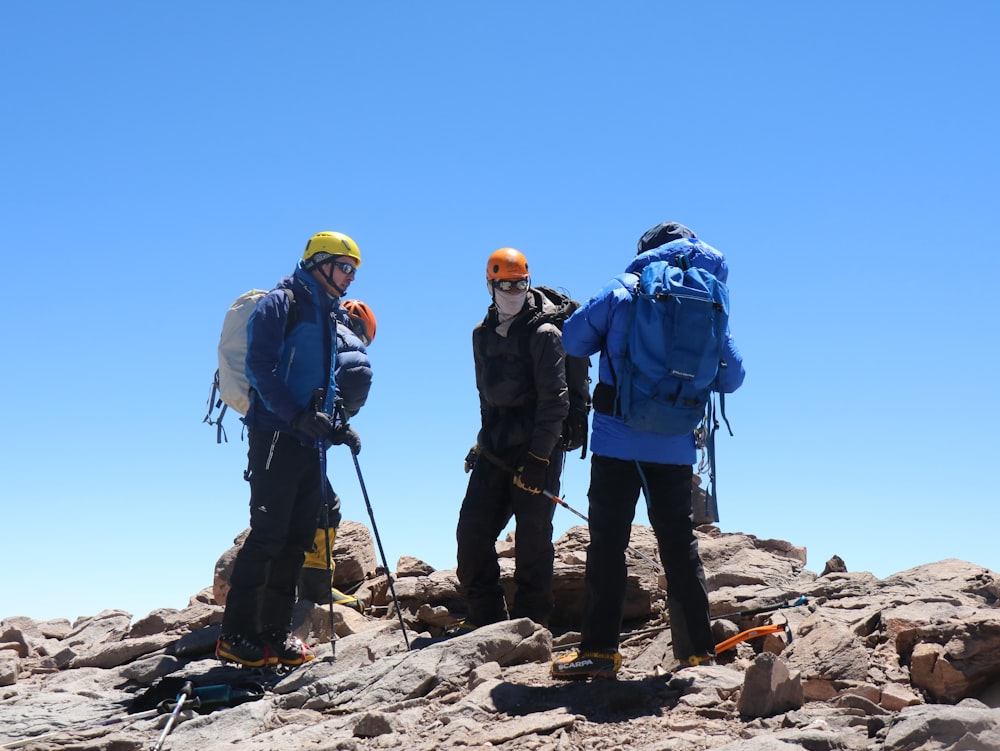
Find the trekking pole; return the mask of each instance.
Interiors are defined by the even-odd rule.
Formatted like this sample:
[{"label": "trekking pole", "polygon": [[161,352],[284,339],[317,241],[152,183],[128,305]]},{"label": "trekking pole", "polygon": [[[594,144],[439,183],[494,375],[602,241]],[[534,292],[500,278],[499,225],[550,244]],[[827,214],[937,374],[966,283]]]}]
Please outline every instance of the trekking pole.
[{"label": "trekking pole", "polygon": [[[331,650],[333,658],[336,659],[336,646],[335,619],[333,607],[332,586],[332,552],[330,548],[329,521],[329,507],[326,447],[322,438],[318,438],[316,442],[320,472],[321,493],[323,509],[323,519],[325,535],[327,583],[331,590],[331,595],[328,608]],[[323,390],[318,388],[314,394],[314,410],[321,411],[323,404]]]},{"label": "trekking pole", "polygon": [[181,710],[184,705],[186,700],[191,698],[193,691],[193,684],[188,680],[183,686],[176,698],[176,705],[157,741],[153,748],[153,751],[160,751],[167,736],[176,722]]},{"label": "trekking pole", "polygon": [[323,520],[325,531],[326,563],[327,582],[331,590],[331,596],[328,605],[330,636],[330,641],[333,657],[336,658],[336,645],[335,620],[333,608],[332,585],[332,553],[330,549],[329,520],[329,501],[327,487],[327,461],[326,452],[321,439],[317,443],[320,468],[323,510]]},{"label": "trekking pole", "polygon": [[357,456],[352,450],[352,455],[360,486],[372,525],[372,529],[387,576],[389,589],[400,621],[402,633],[407,650],[411,650],[400,606],[395,592],[393,580],[380,539],[372,509]]},{"label": "trekking pole", "polygon": [[[581,519],[589,524],[589,520],[587,516],[578,511],[546,489],[542,489],[542,494],[558,505],[562,506]],[[513,475],[514,470],[493,453],[484,449],[480,449],[484,456],[503,471]],[[649,556],[643,553],[630,545],[626,545],[626,549],[653,566],[658,571],[663,572],[663,568],[659,563]]]}]

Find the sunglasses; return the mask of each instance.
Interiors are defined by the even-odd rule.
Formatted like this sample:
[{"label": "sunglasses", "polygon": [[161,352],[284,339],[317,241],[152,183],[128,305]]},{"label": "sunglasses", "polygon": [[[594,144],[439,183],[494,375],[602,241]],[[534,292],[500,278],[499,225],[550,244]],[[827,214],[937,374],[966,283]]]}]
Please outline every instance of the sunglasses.
[{"label": "sunglasses", "polygon": [[346,275],[350,276],[355,274],[356,270],[356,266],[346,262],[334,262],[333,265]]},{"label": "sunglasses", "polygon": [[523,291],[528,289],[530,285],[530,279],[522,279],[520,280],[496,280],[492,282],[493,288],[502,291],[507,292],[514,288],[519,291]]}]

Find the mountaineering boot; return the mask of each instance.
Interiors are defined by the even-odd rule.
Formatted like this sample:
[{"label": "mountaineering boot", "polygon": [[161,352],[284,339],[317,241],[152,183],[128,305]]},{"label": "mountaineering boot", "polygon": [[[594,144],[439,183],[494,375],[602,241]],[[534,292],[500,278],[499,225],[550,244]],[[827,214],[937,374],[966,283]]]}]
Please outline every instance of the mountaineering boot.
[{"label": "mountaineering boot", "polygon": [[575,680],[581,680],[591,678],[615,678],[621,666],[621,655],[617,650],[605,651],[589,651],[573,651],[554,660],[551,667],[551,676],[558,679]]},{"label": "mountaineering boot", "polygon": [[693,655],[689,657],[685,661],[681,661],[675,670],[680,670],[688,667],[703,666],[710,666],[716,664],[716,656],[713,654],[706,654],[704,655]]},{"label": "mountaineering boot", "polygon": [[462,619],[450,627],[445,630],[445,635],[451,637],[464,635],[472,632],[478,629],[480,627],[467,619]]},{"label": "mountaineering boot", "polygon": [[256,641],[239,634],[222,634],[217,641],[216,657],[221,660],[240,664],[246,667],[263,667],[267,661],[267,655],[263,646]]},{"label": "mountaineering boot", "polygon": [[316,656],[312,649],[294,635],[276,629],[272,629],[261,633],[260,638],[266,651],[266,663],[272,665],[297,666],[314,659]]},{"label": "mountaineering boot", "polygon": [[[336,538],[336,527],[326,528],[318,527],[315,533],[313,547],[306,553],[299,579],[299,597],[323,605],[336,601],[331,592],[335,568],[332,554]],[[327,544],[327,536],[329,532],[329,548]]]},{"label": "mountaineering boot", "polygon": [[332,599],[332,603],[356,610],[363,615],[366,613],[366,607],[364,601],[352,595],[346,594],[335,588],[331,588]]}]

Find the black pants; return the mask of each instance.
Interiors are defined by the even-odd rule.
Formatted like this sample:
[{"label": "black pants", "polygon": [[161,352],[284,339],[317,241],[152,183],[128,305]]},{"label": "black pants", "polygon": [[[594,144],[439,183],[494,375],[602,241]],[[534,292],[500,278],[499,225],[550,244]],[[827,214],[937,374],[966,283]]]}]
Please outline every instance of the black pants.
[{"label": "black pants", "polygon": [[[467,606],[467,620],[479,627],[508,618],[503,591],[500,582],[500,568],[495,546],[497,539],[513,516],[515,520],[515,588],[510,615],[514,618],[526,617],[547,626],[553,605],[552,591],[554,548],[552,543],[554,503],[543,494],[531,494],[514,486],[512,476],[480,454],[473,470],[461,509],[457,529],[457,574]],[[563,452],[557,449],[551,456],[546,489],[558,496]]]},{"label": "black pants", "polygon": [[[312,547],[323,496],[318,448],[304,446],[296,439],[285,434],[250,429],[248,438],[249,480],[251,489],[250,510],[250,532],[234,563],[222,626],[223,632],[250,636],[266,630],[287,631],[290,625],[298,577],[306,550]],[[335,497],[328,481],[322,477],[329,499]]]},{"label": "black pants", "polygon": [[680,659],[714,653],[714,642],[711,633],[707,587],[692,523],[692,470],[690,466],[628,461],[593,455],[589,495],[589,521],[590,539],[586,568],[586,598],[581,643],[581,650],[614,650],[618,647],[626,589],[625,551],[628,545],[637,501],[645,479],[648,516],[656,536],[667,583],[668,606],[674,656]]}]

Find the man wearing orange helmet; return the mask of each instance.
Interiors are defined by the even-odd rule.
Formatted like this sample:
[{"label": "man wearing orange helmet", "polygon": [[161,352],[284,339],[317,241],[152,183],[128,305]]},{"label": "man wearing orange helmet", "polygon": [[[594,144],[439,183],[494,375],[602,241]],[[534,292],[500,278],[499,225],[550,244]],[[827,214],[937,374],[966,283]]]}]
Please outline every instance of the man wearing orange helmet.
[{"label": "man wearing orange helmet", "polygon": [[[373,342],[376,329],[376,319],[370,307],[361,300],[341,300],[337,324],[337,350],[335,372],[337,387],[347,419],[353,418],[366,403],[370,391],[373,375],[366,348]],[[306,554],[299,580],[298,597],[319,604],[337,603],[363,611],[365,604],[353,596],[345,594],[333,586],[335,567],[333,552],[340,518],[341,500],[331,488],[328,498],[329,503],[328,516],[321,514],[314,537],[313,546]]]},{"label": "man wearing orange helmet", "polygon": [[486,283],[493,301],[483,321],[473,330],[473,351],[482,422],[476,445],[466,459],[466,468],[472,472],[457,526],[457,574],[466,603],[465,628],[474,628],[508,618],[495,544],[497,538],[512,517],[516,520],[514,592],[510,617],[526,617],[547,626],[552,608],[553,548],[552,542],[554,505],[541,492],[558,494],[563,455],[559,437],[570,407],[560,329],[553,323],[557,304],[540,289],[532,288],[525,255],[512,248],[501,248],[488,257]]}]

